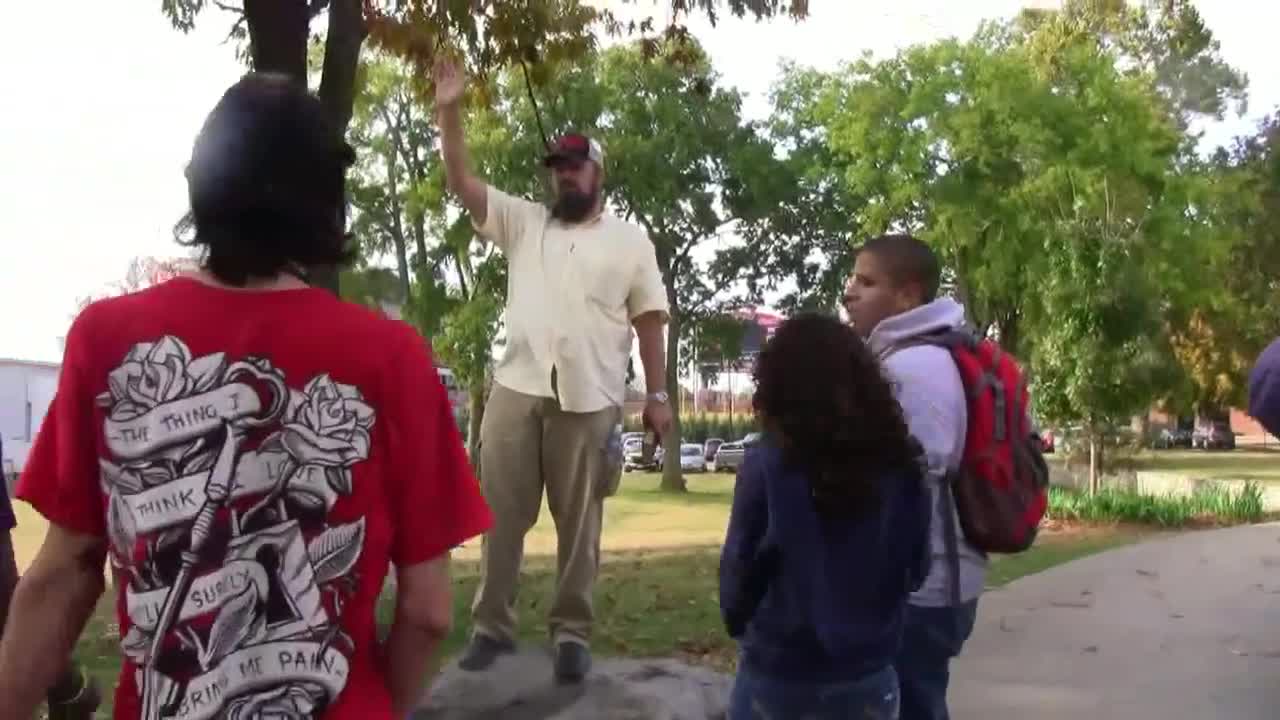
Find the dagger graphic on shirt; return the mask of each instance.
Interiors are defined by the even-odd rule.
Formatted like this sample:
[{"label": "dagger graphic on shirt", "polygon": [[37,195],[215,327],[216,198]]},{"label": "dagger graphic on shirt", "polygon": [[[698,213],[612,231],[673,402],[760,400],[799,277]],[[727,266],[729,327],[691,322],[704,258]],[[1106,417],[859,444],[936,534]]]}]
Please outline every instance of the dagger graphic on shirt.
[{"label": "dagger graphic on shirt", "polygon": [[223,421],[225,438],[204,489],[205,500],[192,525],[189,546],[181,555],[182,563],[176,579],[165,598],[147,657],[143,675],[143,707],[142,720],[156,720],[160,717],[159,698],[159,678],[155,667],[165,638],[185,600],[193,580],[194,569],[200,558],[200,553],[211,534],[213,522],[217,512],[224,506],[231,493],[238,447],[241,437],[229,422]]}]

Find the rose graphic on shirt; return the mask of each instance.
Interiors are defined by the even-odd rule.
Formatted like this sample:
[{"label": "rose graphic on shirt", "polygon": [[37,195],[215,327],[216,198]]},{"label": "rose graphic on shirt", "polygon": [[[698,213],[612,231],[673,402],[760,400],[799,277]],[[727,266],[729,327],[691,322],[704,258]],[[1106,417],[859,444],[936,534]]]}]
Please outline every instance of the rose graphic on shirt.
[{"label": "rose graphic on shirt", "polygon": [[221,380],[226,367],[225,354],[219,353],[203,356],[194,360],[188,347],[181,341],[172,337],[166,337],[156,343],[140,343],[130,351],[125,360],[109,377],[109,392],[99,397],[99,403],[109,403],[113,417],[124,419],[136,417],[164,403],[210,389]]},{"label": "rose graphic on shirt", "polygon": [[355,589],[356,566],[365,545],[365,517],[334,522],[328,518],[336,503],[353,492],[352,468],[369,457],[375,413],[358,388],[320,373],[299,389],[288,386],[284,373],[262,358],[229,359],[224,352],[195,356],[181,339],[168,336],[134,346],[108,378],[108,390],[97,398],[108,414],[103,424],[108,454],[100,462],[113,567],[125,585],[129,626],[121,645],[126,656],[141,668],[139,688],[145,720],[211,720],[215,718],[312,718],[323,713],[346,684],[352,641],[339,629],[343,606]]},{"label": "rose graphic on shirt", "polygon": [[293,457],[304,465],[317,465],[325,467],[348,467],[368,458],[370,444],[369,431],[374,421],[374,412],[353,386],[334,382],[328,375],[321,375],[311,380],[302,393],[296,393],[291,396],[290,418],[283,424],[283,443]]},{"label": "rose graphic on shirt", "polygon": [[270,718],[274,720],[305,720],[312,717],[320,701],[325,695],[325,688],[311,683],[294,683],[239,698],[228,707],[226,716],[228,720],[257,720],[261,718]]}]

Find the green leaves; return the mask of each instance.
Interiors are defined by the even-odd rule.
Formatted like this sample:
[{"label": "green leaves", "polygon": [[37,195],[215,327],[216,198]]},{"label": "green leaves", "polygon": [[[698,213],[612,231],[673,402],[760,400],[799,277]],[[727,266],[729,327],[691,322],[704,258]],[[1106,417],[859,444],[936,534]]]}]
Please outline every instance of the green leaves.
[{"label": "green leaves", "polygon": [[[788,153],[784,166],[797,191],[758,230],[772,265],[796,280],[795,306],[831,304],[843,278],[822,271],[848,263],[850,240],[893,230],[913,231],[937,249],[954,290],[979,325],[989,329],[1007,349],[1030,361],[1038,411],[1048,419],[1100,421],[1123,418],[1179,385],[1168,330],[1171,310],[1196,301],[1205,269],[1224,246],[1205,226],[1206,203],[1212,195],[1188,159],[1187,114],[1211,112],[1238,87],[1189,3],[1176,2],[1132,10],[1123,2],[1070,1],[1061,12],[1028,12],[1006,25],[987,24],[971,41],[948,40],[909,48],[880,63],[862,59],[829,74],[788,66],[777,87],[771,132]],[[1213,91],[1190,103],[1175,67],[1211,69]],[[843,211],[827,221],[814,199]],[[814,208],[803,218],[794,207]],[[796,235],[791,245],[776,239]]]}]

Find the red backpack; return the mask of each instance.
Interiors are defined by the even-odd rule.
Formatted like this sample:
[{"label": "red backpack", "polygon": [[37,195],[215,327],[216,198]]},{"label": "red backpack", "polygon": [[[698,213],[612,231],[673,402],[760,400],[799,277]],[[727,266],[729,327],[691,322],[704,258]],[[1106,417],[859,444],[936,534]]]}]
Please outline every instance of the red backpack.
[{"label": "red backpack", "polygon": [[950,484],[963,534],[972,546],[986,553],[1019,553],[1032,546],[1048,503],[1049,470],[1042,453],[1041,441],[1031,424],[1027,383],[1017,361],[996,343],[967,328],[925,336],[908,343],[936,345],[951,351],[967,394],[967,431],[963,459]]}]

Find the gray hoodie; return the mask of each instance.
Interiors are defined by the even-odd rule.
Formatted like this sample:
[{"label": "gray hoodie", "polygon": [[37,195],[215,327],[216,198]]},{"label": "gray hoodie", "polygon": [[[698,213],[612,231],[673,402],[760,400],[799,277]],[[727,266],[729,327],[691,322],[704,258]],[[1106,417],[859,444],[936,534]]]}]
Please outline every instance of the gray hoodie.
[{"label": "gray hoodie", "polygon": [[[964,324],[964,307],[949,298],[940,298],[928,304],[885,320],[874,328],[868,340],[871,349],[881,361],[904,413],[911,432],[924,448],[928,466],[928,482],[934,509],[931,525],[932,566],[926,581],[910,600],[913,605],[935,607],[951,605],[951,569],[947,556],[945,531],[950,527],[959,528],[954,502],[942,502],[941,483],[948,473],[958,468],[963,455],[967,426],[966,396],[960,375],[948,350],[937,346],[918,345],[897,349],[902,344],[916,337],[941,330],[959,328]],[[960,595],[962,603],[976,598],[983,592],[988,561],[985,555],[970,545],[959,531]],[[943,512],[952,513],[954,524],[945,522]]]}]

